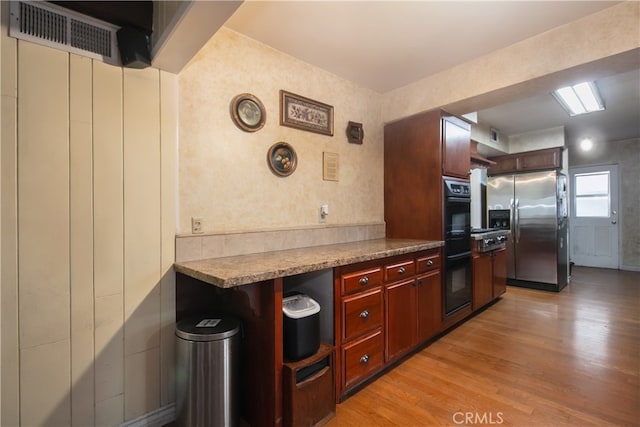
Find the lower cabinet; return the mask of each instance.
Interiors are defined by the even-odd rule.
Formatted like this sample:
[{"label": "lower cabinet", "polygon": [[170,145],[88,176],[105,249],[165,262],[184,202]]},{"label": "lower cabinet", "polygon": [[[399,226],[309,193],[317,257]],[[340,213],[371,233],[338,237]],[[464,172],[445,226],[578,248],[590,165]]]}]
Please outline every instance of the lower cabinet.
[{"label": "lower cabinet", "polygon": [[477,310],[492,301],[493,297],[493,257],[492,252],[487,252],[472,256],[473,283],[472,302],[473,310]]},{"label": "lower cabinet", "polygon": [[351,390],[440,332],[442,307],[440,248],[335,268],[335,304],[336,369],[336,396],[339,401]]},{"label": "lower cabinet", "polygon": [[413,277],[412,279],[387,285],[385,288],[385,315],[386,325],[385,348],[386,361],[390,361],[408,352],[417,342],[417,308],[416,281]]},{"label": "lower cabinet", "polygon": [[417,344],[422,343],[433,337],[441,331],[442,325],[442,276],[439,270],[418,277],[416,280],[417,300]]},{"label": "lower cabinet", "polygon": [[500,249],[493,252],[494,256],[493,261],[493,299],[498,297],[506,292],[507,276],[507,256],[506,249]]},{"label": "lower cabinet", "polygon": [[478,310],[501,295],[506,292],[506,275],[507,271],[506,256],[506,250],[505,248],[483,253],[478,253],[474,251],[472,268],[473,270],[473,291],[472,302],[473,310]]}]

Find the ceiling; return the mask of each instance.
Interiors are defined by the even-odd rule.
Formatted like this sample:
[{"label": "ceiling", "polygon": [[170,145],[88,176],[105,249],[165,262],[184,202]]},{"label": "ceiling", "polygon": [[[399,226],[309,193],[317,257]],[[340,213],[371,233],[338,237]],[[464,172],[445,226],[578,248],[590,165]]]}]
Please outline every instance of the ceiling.
[{"label": "ceiling", "polygon": [[[583,1],[245,1],[225,23],[226,27],[361,86],[382,93],[401,87],[457,65],[612,6],[618,1]],[[610,141],[640,137],[640,70],[603,78],[596,82],[607,107],[606,111],[570,118],[549,94],[545,93],[478,112],[479,121],[497,128],[503,135],[512,135],[559,126],[566,126],[569,144],[585,135]],[[136,18],[137,22],[148,22],[150,13],[147,2],[63,2],[76,7],[101,5],[86,13],[110,21],[131,19],[133,4],[146,11],[146,17]]]}]

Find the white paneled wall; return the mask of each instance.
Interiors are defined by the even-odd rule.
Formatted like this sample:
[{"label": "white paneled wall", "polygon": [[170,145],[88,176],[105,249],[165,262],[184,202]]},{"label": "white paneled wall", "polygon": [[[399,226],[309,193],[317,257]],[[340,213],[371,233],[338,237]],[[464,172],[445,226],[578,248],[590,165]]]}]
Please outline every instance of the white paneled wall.
[{"label": "white paneled wall", "polygon": [[175,280],[171,268],[174,259],[177,98],[177,77],[151,68],[143,70],[124,69],[23,41],[16,42],[2,34],[2,92],[2,231],[2,409],[0,425],[117,425],[173,402],[173,329],[175,321]]}]

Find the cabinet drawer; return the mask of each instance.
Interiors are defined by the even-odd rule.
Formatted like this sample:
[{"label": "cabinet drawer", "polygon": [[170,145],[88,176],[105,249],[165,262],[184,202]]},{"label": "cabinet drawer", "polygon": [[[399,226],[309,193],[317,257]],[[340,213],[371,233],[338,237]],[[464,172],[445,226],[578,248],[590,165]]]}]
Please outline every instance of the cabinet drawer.
[{"label": "cabinet drawer", "polygon": [[377,330],[371,334],[353,343],[343,346],[342,355],[344,366],[344,388],[347,388],[365,379],[370,374],[383,366],[383,337],[382,330]]},{"label": "cabinet drawer", "polygon": [[343,340],[346,341],[356,337],[368,331],[378,328],[382,326],[383,308],[383,299],[382,288],[378,288],[366,292],[343,298],[342,305],[342,315],[344,320],[343,335]]},{"label": "cabinet drawer", "polygon": [[343,295],[344,295],[381,285],[382,281],[382,271],[381,267],[372,267],[371,269],[363,270],[343,275],[341,278]]},{"label": "cabinet drawer", "polygon": [[437,253],[429,254],[423,257],[418,258],[416,262],[417,264],[417,272],[420,273],[437,270],[441,268],[441,258],[438,252]]},{"label": "cabinet drawer", "polygon": [[390,282],[403,279],[407,277],[411,276],[415,274],[415,264],[413,259],[403,260],[392,264],[384,265],[384,279],[386,282]]}]

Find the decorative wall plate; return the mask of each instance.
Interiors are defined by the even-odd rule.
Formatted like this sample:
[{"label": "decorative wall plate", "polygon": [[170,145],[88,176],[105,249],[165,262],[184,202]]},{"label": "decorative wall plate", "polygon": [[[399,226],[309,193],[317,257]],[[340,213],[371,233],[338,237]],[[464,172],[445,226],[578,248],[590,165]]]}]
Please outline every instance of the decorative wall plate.
[{"label": "decorative wall plate", "polygon": [[266,112],[263,104],[258,98],[251,94],[243,93],[233,98],[231,105],[231,113],[234,123],[241,129],[248,132],[254,132],[262,128],[266,121]]},{"label": "decorative wall plate", "polygon": [[267,154],[267,160],[272,172],[279,176],[289,176],[295,171],[297,164],[297,156],[293,147],[285,142],[278,142],[270,147]]}]

